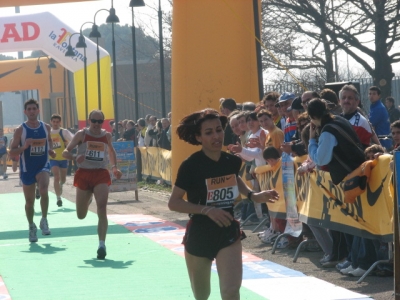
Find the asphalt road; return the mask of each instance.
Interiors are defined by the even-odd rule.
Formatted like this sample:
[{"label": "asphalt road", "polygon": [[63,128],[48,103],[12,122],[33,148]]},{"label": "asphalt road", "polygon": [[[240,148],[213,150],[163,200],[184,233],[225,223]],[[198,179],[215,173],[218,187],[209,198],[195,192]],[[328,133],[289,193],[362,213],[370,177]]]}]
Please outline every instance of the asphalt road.
[{"label": "asphalt road", "polygon": [[[350,277],[342,275],[335,269],[325,269],[320,266],[319,261],[322,258],[323,252],[312,252],[302,251],[296,263],[293,262],[293,257],[295,253],[295,249],[279,249],[272,255],[272,246],[261,243],[256,234],[250,232],[255,226],[247,226],[245,230],[247,237],[243,242],[244,251],[249,252],[265,260],[268,260],[299,271],[309,276],[313,276],[331,283],[359,293],[367,295],[378,300],[385,300],[394,299],[394,281],[393,277],[386,277],[368,276],[362,283],[357,284],[358,278]],[[169,195],[170,194],[140,189],[138,193],[140,199],[136,202],[134,192],[121,192],[109,194],[108,214],[147,214],[185,226],[188,219],[187,215],[170,211],[167,206]],[[22,188],[18,185],[19,181],[17,173],[10,173],[7,180],[0,179],[0,197],[4,197],[6,193],[22,192]],[[63,197],[75,203],[75,189],[72,185],[72,181],[73,177],[69,176],[65,185]],[[55,196],[50,198],[50,205],[56,206],[56,201]],[[96,205],[94,200],[90,207],[91,211],[96,212]],[[53,182],[51,177],[49,190],[54,191],[52,186]]]}]

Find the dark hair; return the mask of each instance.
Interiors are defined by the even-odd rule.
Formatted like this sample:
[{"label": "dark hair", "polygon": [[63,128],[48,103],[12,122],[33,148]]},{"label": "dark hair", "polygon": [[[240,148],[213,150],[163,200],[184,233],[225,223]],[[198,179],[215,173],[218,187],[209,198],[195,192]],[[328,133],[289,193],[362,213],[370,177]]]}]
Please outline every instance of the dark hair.
[{"label": "dark hair", "polygon": [[141,118],[137,120],[137,124],[141,126],[141,127],[145,127],[146,125],[146,123],[145,119]]},{"label": "dark hair", "polygon": [[227,116],[228,120],[229,120],[233,117],[239,114],[241,112],[239,110],[235,110],[233,111]]},{"label": "dark hair", "polygon": [[373,86],[369,88],[369,91],[376,91],[379,96],[381,94],[381,92],[380,88],[376,86]]},{"label": "dark hair", "polygon": [[375,144],[373,145],[372,145],[368,147],[364,150],[364,154],[367,155],[367,154],[372,152],[372,153],[376,154],[377,153],[385,153],[385,149],[380,145]]},{"label": "dark hair", "polygon": [[128,124],[131,125],[133,128],[135,126],[135,122],[133,120],[129,120],[127,123],[128,126]]},{"label": "dark hair", "polygon": [[100,113],[102,116],[104,120],[105,118],[104,114],[101,110],[97,110],[96,109],[92,110],[89,114],[88,118],[90,119],[92,114],[95,113]]},{"label": "dark hair", "polygon": [[110,120],[109,123],[110,126],[113,126],[115,122],[115,120]]},{"label": "dark hair", "polygon": [[58,119],[60,122],[61,120],[61,116],[58,114],[52,114],[51,119],[49,120]]},{"label": "dark hair", "polygon": [[238,103],[236,104],[237,110],[242,111],[242,104],[240,103]]},{"label": "dark hair", "polygon": [[280,96],[280,94],[279,93],[275,91],[271,91],[271,92],[266,93],[262,99],[262,101],[265,105],[265,101],[272,101],[277,102]]},{"label": "dark hair", "polygon": [[263,157],[265,160],[270,159],[278,159],[280,158],[280,154],[278,150],[275,147],[271,146],[267,146],[263,151]]},{"label": "dark hair", "polygon": [[390,128],[399,128],[400,130],[400,120],[397,120],[393,122],[390,126]]},{"label": "dark hair", "polygon": [[321,128],[329,121],[333,119],[334,117],[329,111],[326,106],[326,102],[318,98],[313,98],[308,104],[307,108],[307,112],[311,119],[320,119],[321,121]]},{"label": "dark hair", "polygon": [[257,114],[257,118],[259,118],[265,115],[269,117],[270,118],[272,118],[272,113],[266,109],[264,109],[260,110]]},{"label": "dark hair", "polygon": [[336,105],[338,105],[338,98],[336,93],[332,90],[328,88],[324,89],[320,92],[320,98],[322,98],[326,100],[335,104]]},{"label": "dark hair", "polygon": [[245,111],[254,111],[256,107],[256,105],[252,102],[244,102],[242,105],[242,110]]},{"label": "dark hair", "polygon": [[233,111],[237,109],[236,101],[232,98],[225,98],[221,103],[221,105],[222,107],[227,109],[231,111]]},{"label": "dark hair", "polygon": [[39,104],[37,100],[33,99],[31,99],[27,100],[24,104],[24,110],[26,110],[28,105],[34,104],[34,106],[35,104],[37,108],[39,108]]},{"label": "dark hair", "polygon": [[255,121],[258,121],[257,117],[257,113],[255,112],[251,112],[247,114],[246,117],[246,121],[247,123],[249,119],[251,119]]},{"label": "dark hair", "polygon": [[156,122],[156,126],[158,129],[162,129],[162,124],[161,120],[159,120]]},{"label": "dark hair", "polygon": [[203,122],[209,120],[219,119],[224,130],[228,121],[226,116],[221,116],[216,110],[209,108],[203,110],[195,112],[187,116],[182,119],[177,127],[176,132],[180,139],[193,145],[198,145],[202,144],[195,138],[201,135],[201,127]]},{"label": "dark hair", "polygon": [[385,100],[391,102],[393,104],[394,104],[394,100],[395,101],[393,97],[389,96],[388,97],[387,96]]}]

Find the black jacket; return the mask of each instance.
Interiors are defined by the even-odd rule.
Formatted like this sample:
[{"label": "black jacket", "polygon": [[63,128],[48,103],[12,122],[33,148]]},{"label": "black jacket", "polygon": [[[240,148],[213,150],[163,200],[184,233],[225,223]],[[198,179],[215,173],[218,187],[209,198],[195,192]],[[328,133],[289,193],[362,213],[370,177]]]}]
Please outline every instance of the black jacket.
[{"label": "black jacket", "polygon": [[[332,180],[335,185],[339,184],[346,176],[361,165],[365,160],[365,156],[359,139],[351,124],[345,119],[339,116],[335,116],[333,120],[323,126],[321,133],[328,132],[335,136],[338,142],[337,145],[333,149],[333,156],[328,165],[329,170]],[[331,126],[332,123],[340,127],[350,138],[354,143],[350,141],[345,135],[341,134],[338,130]]]}]

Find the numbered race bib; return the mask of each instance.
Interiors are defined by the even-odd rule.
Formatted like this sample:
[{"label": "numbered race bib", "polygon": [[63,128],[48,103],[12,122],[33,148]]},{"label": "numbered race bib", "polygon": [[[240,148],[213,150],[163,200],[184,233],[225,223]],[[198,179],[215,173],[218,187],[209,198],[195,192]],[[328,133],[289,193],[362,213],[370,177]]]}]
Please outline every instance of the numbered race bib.
[{"label": "numbered race bib", "polygon": [[41,156],[45,155],[46,142],[46,138],[42,138],[44,139],[33,139],[33,141],[30,147],[30,155],[33,156]]},{"label": "numbered race bib", "polygon": [[54,137],[52,140],[53,144],[53,150],[60,148],[61,148],[61,140],[59,136],[58,137]]},{"label": "numbered race bib", "polygon": [[221,209],[226,208],[231,208],[233,204],[235,199],[239,196],[239,191],[237,186],[236,175],[234,174],[213,178],[206,179],[207,193],[207,197],[206,206],[214,206]]},{"label": "numbered race bib", "polygon": [[85,159],[91,161],[102,161],[104,160],[105,150],[105,144],[101,142],[89,141],[87,143],[87,149],[85,155]]}]

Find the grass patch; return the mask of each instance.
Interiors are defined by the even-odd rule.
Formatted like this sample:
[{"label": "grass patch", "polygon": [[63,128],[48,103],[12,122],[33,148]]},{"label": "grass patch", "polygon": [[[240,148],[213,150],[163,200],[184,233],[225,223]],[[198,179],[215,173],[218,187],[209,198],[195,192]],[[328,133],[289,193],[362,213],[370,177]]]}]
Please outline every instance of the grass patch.
[{"label": "grass patch", "polygon": [[156,182],[143,180],[144,181],[138,181],[137,183],[137,187],[140,189],[145,189],[147,190],[160,192],[171,193],[172,191],[172,187],[168,185],[164,184],[156,184]]}]

